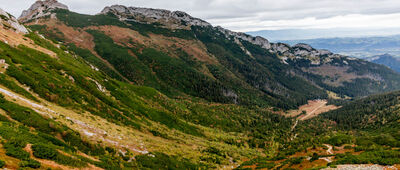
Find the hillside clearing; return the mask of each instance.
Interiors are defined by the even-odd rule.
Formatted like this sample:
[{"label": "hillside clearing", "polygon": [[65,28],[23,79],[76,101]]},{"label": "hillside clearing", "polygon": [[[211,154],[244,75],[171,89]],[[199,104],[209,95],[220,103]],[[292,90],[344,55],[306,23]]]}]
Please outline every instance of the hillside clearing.
[{"label": "hillside clearing", "polygon": [[[334,110],[340,108],[337,106],[331,105],[327,105],[327,100],[310,100],[309,99],[308,104],[300,106],[298,110],[292,110],[288,112],[290,113],[286,115],[289,117],[297,117],[297,119],[302,120],[306,120],[314,117],[322,113],[328,112],[329,111]],[[304,115],[302,115],[303,110],[304,111],[307,113]]]}]

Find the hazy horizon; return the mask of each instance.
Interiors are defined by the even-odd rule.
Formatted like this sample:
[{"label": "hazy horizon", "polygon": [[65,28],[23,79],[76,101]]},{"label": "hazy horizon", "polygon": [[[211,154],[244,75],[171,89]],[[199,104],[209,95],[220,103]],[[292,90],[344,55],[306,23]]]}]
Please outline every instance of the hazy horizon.
[{"label": "hazy horizon", "polygon": [[395,36],[400,35],[400,29],[382,29],[378,30],[370,29],[354,29],[350,28],[346,29],[338,29],[332,28],[334,29],[294,29],[272,30],[263,30],[251,32],[245,32],[248,34],[255,36],[261,36],[266,38],[272,42],[277,42],[291,40],[304,40],[321,39],[344,38],[359,38],[380,37]]}]

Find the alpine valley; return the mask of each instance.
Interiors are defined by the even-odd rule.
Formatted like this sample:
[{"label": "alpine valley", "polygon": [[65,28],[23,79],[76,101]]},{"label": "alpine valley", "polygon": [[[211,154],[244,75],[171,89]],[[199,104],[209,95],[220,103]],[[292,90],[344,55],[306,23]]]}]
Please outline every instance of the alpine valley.
[{"label": "alpine valley", "polygon": [[129,7],[118,5],[106,7],[96,15],[85,15],[70,11],[67,6],[54,0],[38,0],[17,19],[2,9],[0,13],[0,166],[9,169],[239,169],[274,169],[375,168],[400,168],[400,91],[400,74],[382,65],[317,49],[302,43],[292,46],[282,43],[272,43],[261,37],[256,37],[214,26],[203,20],[191,16],[184,12],[158,9]]}]

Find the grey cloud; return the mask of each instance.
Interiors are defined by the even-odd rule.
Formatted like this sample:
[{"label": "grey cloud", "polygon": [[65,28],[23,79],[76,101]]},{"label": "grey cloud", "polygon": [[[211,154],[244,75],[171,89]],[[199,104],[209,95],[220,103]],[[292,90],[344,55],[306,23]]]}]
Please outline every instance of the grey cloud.
[{"label": "grey cloud", "polygon": [[[106,6],[117,4],[131,6],[157,8],[172,10],[179,10],[184,11],[196,17],[204,19],[216,25],[231,25],[230,28],[238,28],[245,29],[245,25],[233,25],[231,24],[248,21],[254,24],[261,22],[287,20],[299,20],[311,17],[318,19],[322,19],[353,14],[371,15],[400,13],[400,0],[172,0],[83,0],[58,0],[61,2],[68,5],[72,11],[88,14],[95,14],[99,12]],[[0,0],[0,7],[10,12],[14,15],[19,16],[22,10],[27,8],[36,0]],[[270,25],[271,28],[280,26]]]}]

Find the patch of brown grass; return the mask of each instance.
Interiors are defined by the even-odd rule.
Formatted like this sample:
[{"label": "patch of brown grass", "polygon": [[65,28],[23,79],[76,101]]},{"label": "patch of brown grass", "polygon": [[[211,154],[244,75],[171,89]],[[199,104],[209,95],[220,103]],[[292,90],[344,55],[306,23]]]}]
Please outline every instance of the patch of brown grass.
[{"label": "patch of brown grass", "polygon": [[30,39],[25,37],[24,34],[13,32],[15,31],[5,29],[2,27],[0,27],[0,41],[1,41],[5,42],[11,46],[16,47],[20,46],[18,45],[23,45],[36,50],[44,53],[49,55],[53,57],[56,57],[56,54],[52,51],[44,48],[37,45],[31,40]]},{"label": "patch of brown grass", "polygon": [[151,47],[177,57],[180,55],[174,52],[180,49],[184,51],[190,56],[192,56],[198,60],[210,64],[214,64],[218,63],[217,59],[213,56],[207,53],[207,50],[204,44],[196,40],[187,40],[174,37],[167,37],[162,35],[154,34],[149,33],[149,37],[141,35],[139,32],[127,28],[123,28],[115,26],[103,26],[97,27],[92,26],[84,29],[93,29],[102,31],[120,45],[125,46],[132,47],[135,45],[131,43],[142,44],[147,47]]},{"label": "patch of brown grass", "polygon": [[[293,117],[300,116],[297,118],[301,120],[306,120],[314,117],[318,115],[329,111],[332,110],[338,109],[339,107],[332,105],[327,105],[328,102],[325,100],[310,100],[309,99],[308,104],[300,106],[297,110],[292,110],[285,116],[291,117]],[[306,115],[304,115],[298,116],[304,111],[306,112]]]}]

